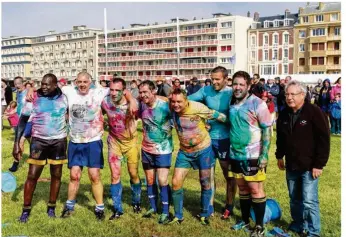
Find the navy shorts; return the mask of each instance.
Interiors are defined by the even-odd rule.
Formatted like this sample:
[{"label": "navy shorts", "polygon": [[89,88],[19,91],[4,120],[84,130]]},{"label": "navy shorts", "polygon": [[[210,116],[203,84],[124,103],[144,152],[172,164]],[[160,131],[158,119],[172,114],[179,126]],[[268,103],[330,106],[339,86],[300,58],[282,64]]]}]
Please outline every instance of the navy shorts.
[{"label": "navy shorts", "polygon": [[230,149],[230,139],[228,138],[226,139],[212,139],[212,148],[215,155],[215,158],[219,158],[221,160],[227,160],[229,159]]},{"label": "navy shorts", "polygon": [[68,149],[68,168],[72,168],[74,166],[78,166],[83,167],[85,166],[89,168],[101,168],[101,170],[104,166],[103,151],[103,143],[102,140],[86,143],[74,143],[70,141],[69,140]]},{"label": "navy shorts", "polygon": [[194,170],[199,169],[199,170],[208,169],[215,166],[215,156],[211,146],[208,146],[208,147],[202,150],[197,152],[189,153],[179,150],[177,156],[175,166],[175,168],[188,168],[186,169],[193,168]]},{"label": "navy shorts", "polygon": [[146,152],[143,150],[141,150],[142,160],[143,165],[143,169],[148,170],[148,169],[163,168],[170,168],[171,166],[172,153],[166,154],[153,154]]}]

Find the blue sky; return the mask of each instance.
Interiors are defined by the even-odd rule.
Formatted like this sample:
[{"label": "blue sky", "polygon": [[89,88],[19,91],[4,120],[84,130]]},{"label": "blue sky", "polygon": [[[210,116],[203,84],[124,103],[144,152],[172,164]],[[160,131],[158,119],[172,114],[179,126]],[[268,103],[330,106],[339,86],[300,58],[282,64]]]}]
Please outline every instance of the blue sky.
[{"label": "blue sky", "polygon": [[56,3],[52,2],[26,2],[22,3],[16,2],[9,2],[7,3],[2,3],[2,37],[7,37],[12,35],[21,36],[33,36],[47,34],[49,30],[55,30],[59,32],[71,30],[73,25],[86,25],[92,28],[103,28],[103,9],[107,7],[108,23],[108,29],[121,29],[122,26],[129,28],[132,23],[152,24],[155,22],[161,23],[170,22],[170,19],[178,17],[186,18],[192,20],[195,16],[197,19],[206,18],[211,18],[213,13],[231,13],[234,15],[239,15],[246,16],[248,10],[253,18],[253,12],[259,12],[260,16],[267,16],[280,14],[284,14],[285,9],[289,9],[293,13],[297,13],[300,6],[304,6],[306,2],[268,2],[264,3],[258,2],[189,2],[165,2],[161,3],[155,2],[141,2],[133,3],[107,2],[103,3],[95,2],[87,2],[89,3],[77,2],[73,3],[65,2]]}]

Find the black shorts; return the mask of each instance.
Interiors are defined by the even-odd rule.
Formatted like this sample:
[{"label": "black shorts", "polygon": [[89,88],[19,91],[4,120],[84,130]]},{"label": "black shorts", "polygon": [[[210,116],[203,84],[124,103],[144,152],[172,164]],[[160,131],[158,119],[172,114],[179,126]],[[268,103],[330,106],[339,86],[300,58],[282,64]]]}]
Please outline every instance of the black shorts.
[{"label": "black shorts", "polygon": [[257,174],[259,170],[258,163],[258,159],[244,160],[239,161],[241,160],[230,159],[230,169],[233,173],[242,174],[246,176],[252,176]]},{"label": "black shorts", "polygon": [[66,138],[58,139],[44,139],[33,137],[32,138],[30,146],[30,156],[28,160],[27,159],[27,163],[31,164],[40,165],[51,164],[56,165],[63,164],[67,163],[66,151],[67,147],[67,140]]}]

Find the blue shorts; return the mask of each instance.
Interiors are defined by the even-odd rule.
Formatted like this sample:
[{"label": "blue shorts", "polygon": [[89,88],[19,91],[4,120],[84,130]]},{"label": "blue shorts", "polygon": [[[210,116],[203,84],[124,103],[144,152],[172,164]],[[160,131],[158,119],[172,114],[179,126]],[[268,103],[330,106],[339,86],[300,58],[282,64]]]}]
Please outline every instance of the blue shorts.
[{"label": "blue shorts", "polygon": [[85,166],[89,168],[100,168],[102,169],[104,165],[103,152],[103,143],[102,140],[86,143],[74,143],[70,141],[69,140],[68,149],[68,168],[72,168],[74,166],[78,166],[83,167]]},{"label": "blue shorts", "polygon": [[166,154],[153,154],[146,152],[143,150],[141,150],[142,159],[143,167],[145,170],[159,168],[170,168],[171,166],[172,153]]},{"label": "blue shorts", "polygon": [[197,169],[201,170],[208,169],[214,166],[215,164],[215,158],[214,153],[211,146],[208,146],[208,147],[200,151],[191,153],[188,153],[181,150],[178,151],[177,157],[175,165],[175,168],[192,168],[195,170]]},{"label": "blue shorts", "polygon": [[212,148],[215,155],[215,158],[219,158],[221,160],[227,160],[229,159],[230,147],[230,139],[228,138],[226,139],[212,139]]}]

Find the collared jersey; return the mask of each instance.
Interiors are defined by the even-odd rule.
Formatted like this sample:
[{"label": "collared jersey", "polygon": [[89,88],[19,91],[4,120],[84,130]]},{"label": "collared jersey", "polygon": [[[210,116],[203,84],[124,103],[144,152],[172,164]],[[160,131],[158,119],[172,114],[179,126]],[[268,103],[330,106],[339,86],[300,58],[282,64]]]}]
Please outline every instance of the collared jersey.
[{"label": "collared jersey", "polygon": [[241,103],[237,104],[230,105],[229,111],[230,127],[230,158],[238,160],[254,159],[258,159],[261,152],[262,144],[262,129],[272,126],[273,121],[272,121],[270,113],[267,106],[265,102],[256,96],[251,95]]},{"label": "collared jersey", "polygon": [[110,96],[108,96],[103,99],[102,103],[102,107],[106,113],[108,117],[108,122],[110,129],[110,135],[115,138],[120,142],[132,140],[133,138],[137,136],[137,123],[135,119],[131,119],[128,115],[129,105],[127,101],[119,105],[114,104]]},{"label": "collared jersey", "polygon": [[147,152],[153,154],[167,154],[172,153],[173,149],[172,134],[172,127],[170,122],[171,114],[168,101],[162,99],[157,97],[154,106],[150,107],[141,101],[139,111],[139,116],[142,120],[143,124],[143,136],[142,149]]},{"label": "collared jersey", "polygon": [[24,90],[20,92],[18,91],[16,96],[17,106],[17,113],[19,117],[22,114],[26,116],[28,116],[31,114],[33,107],[33,103],[31,102],[26,101],[27,89]]},{"label": "collared jersey", "polygon": [[109,93],[109,88],[103,88],[99,87],[95,88],[90,88],[87,95],[83,95],[79,94],[78,88],[71,86],[66,86],[61,89],[68,99],[69,113],[69,120],[70,138],[73,143],[87,143],[99,140],[101,139],[104,131],[103,126],[103,121],[104,121],[101,108],[101,104],[103,100]]},{"label": "collared jersey", "polygon": [[[227,116],[228,115],[230,100],[232,97],[233,92],[232,88],[228,87],[223,88],[219,91],[216,91],[213,86],[205,86],[192,95],[188,96],[189,100],[200,102],[204,104],[209,108],[215,110],[224,114]],[[207,122],[211,125],[209,132],[211,139],[216,139],[220,140],[229,138],[229,131],[230,127],[229,123],[223,123],[219,121],[215,120],[211,120]]]}]

